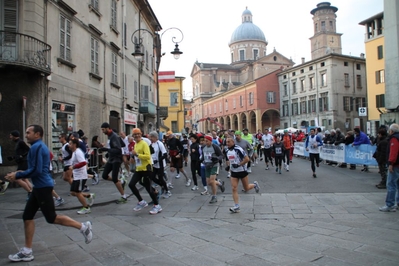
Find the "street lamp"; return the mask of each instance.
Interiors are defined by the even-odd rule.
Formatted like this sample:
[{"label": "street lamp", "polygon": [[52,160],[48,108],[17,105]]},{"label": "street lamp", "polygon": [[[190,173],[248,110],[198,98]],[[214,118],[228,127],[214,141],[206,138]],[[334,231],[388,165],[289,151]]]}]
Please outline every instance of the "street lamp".
[{"label": "street lamp", "polygon": [[[134,53],[131,54],[138,60],[142,61],[144,54],[142,51],[142,44],[141,31],[144,31],[150,34],[154,41],[154,46],[152,47],[156,49],[155,55],[156,53],[156,82],[157,92],[156,99],[157,97],[156,111],[157,115],[156,120],[156,126],[159,131],[160,125],[160,107],[159,102],[160,98],[159,93],[159,83],[158,76],[161,59],[163,55],[161,51],[161,41],[162,37],[167,31],[174,30],[181,34],[181,39],[174,36],[172,37],[172,41],[175,45],[175,49],[170,53],[174,55],[174,59],[179,59],[181,54],[183,54],[183,52],[179,50],[179,46],[178,44],[182,41],[184,37],[183,32],[179,29],[175,27],[171,27],[163,31],[161,35],[157,32],[154,34],[149,31],[145,29],[138,29],[134,31],[131,37],[131,40],[135,47]],[[138,32],[139,35],[137,41],[134,39],[134,35]],[[139,79],[139,88],[140,86],[140,77]]]}]

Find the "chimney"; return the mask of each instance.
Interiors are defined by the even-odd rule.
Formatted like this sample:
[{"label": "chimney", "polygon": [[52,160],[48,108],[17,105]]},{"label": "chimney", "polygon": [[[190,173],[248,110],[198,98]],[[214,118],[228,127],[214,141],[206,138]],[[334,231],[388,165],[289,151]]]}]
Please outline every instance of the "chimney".
[{"label": "chimney", "polygon": [[365,58],[365,54],[363,53],[361,53],[360,56],[361,58]]},{"label": "chimney", "polygon": [[305,58],[303,56],[301,59],[301,63],[304,64],[305,62]]}]

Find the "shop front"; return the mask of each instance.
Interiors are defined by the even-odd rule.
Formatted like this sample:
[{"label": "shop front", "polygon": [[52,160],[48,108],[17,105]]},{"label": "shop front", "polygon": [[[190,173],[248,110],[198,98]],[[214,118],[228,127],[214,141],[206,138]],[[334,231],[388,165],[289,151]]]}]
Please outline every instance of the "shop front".
[{"label": "shop front", "polygon": [[75,105],[71,104],[53,101],[52,103],[51,126],[51,151],[53,152],[54,156],[58,155],[62,146],[58,138],[61,133],[65,133],[67,136],[74,131],[75,123]]},{"label": "shop front", "polygon": [[136,128],[137,126],[137,114],[129,110],[125,110],[124,113],[124,119],[125,129],[126,135],[131,135],[133,128]]}]

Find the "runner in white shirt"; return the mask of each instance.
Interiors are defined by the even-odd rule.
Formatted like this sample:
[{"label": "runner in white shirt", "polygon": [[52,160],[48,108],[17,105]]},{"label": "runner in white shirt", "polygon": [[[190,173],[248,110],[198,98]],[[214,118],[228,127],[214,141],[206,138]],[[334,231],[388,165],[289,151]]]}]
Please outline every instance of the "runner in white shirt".
[{"label": "runner in white shirt", "polygon": [[266,169],[267,171],[269,168],[269,159],[271,164],[273,167],[273,159],[271,155],[272,153],[272,146],[274,142],[274,139],[272,135],[270,134],[268,129],[266,128],[261,140],[263,144],[264,148],[264,155],[265,159]]},{"label": "runner in white shirt", "polygon": [[79,147],[79,140],[75,138],[69,141],[69,149],[73,152],[72,156],[70,169],[72,170],[73,174],[73,179],[70,190],[70,194],[73,196],[76,196],[83,207],[76,213],[81,214],[86,214],[91,213],[90,206],[92,206],[95,195],[94,193],[89,194],[85,193],[81,193],[84,187],[87,180],[87,172],[86,168],[87,166],[87,162],[85,156],[83,152]]}]

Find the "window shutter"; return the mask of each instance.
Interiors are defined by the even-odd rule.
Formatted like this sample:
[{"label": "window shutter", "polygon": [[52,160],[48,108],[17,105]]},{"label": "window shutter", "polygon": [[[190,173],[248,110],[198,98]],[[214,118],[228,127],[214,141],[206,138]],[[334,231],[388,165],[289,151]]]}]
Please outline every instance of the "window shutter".
[{"label": "window shutter", "polygon": [[349,101],[350,103],[350,111],[353,111],[354,106],[353,105],[353,101],[351,97]]},{"label": "window shutter", "polygon": [[[5,0],[4,3],[4,31],[17,32],[17,7],[18,1],[14,0]],[[11,40],[6,39],[8,40],[6,41],[11,41],[15,42],[15,38],[13,34],[7,37],[9,37],[13,36]],[[1,27],[0,30],[2,30]]]},{"label": "window shutter", "polygon": [[323,111],[322,98],[319,98],[319,111],[322,112]]}]

